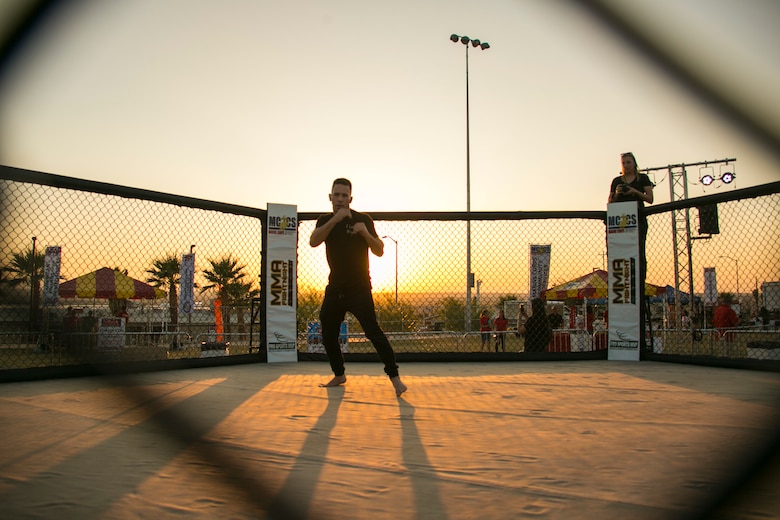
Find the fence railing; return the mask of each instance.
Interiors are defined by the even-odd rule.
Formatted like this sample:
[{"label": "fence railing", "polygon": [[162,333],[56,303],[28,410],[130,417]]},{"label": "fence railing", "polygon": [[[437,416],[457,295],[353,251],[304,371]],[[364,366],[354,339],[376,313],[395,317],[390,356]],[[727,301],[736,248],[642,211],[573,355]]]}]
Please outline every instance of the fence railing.
[{"label": "fence railing", "polygon": [[[87,364],[99,361],[164,361],[219,355],[235,356],[255,353],[263,341],[261,323],[252,323],[252,301],[261,295],[261,242],[265,211],[0,166],[0,369]],[[369,260],[378,318],[400,356],[448,354],[495,355],[494,344],[486,350],[479,333],[478,315],[483,309],[494,315],[500,308],[506,311],[511,325],[504,341],[507,355],[524,356],[523,338],[514,334],[519,306],[527,306],[530,244],[551,244],[550,287],[606,267],[605,211],[564,212],[501,212],[373,213],[378,233],[385,238],[385,256]],[[780,182],[648,208],[647,282],[675,289],[675,297],[650,300],[651,333],[657,346],[649,356],[777,360],[772,346],[777,340],[778,302],[770,301],[769,283],[780,279]],[[107,267],[164,290],[163,298],[148,300],[116,298],[61,298],[44,306],[43,259],[47,246],[62,247],[61,283]],[[298,350],[304,358],[322,357],[310,341],[309,324],[316,323],[328,272],[323,246],[310,248],[307,241],[318,215],[299,213],[298,283]],[[567,331],[558,331],[548,350],[551,354],[604,353],[605,333],[584,331],[588,306],[598,319],[607,309],[606,298],[549,302],[565,315]],[[731,292],[743,326],[765,318],[767,330],[755,331],[739,328],[728,346],[711,340],[713,306],[704,292],[704,267],[717,269],[717,293]],[[681,281],[675,269],[673,212],[682,208],[696,231],[698,207],[716,204],[718,209],[719,234],[685,236],[691,263],[690,277]],[[196,253],[196,307],[192,315],[178,316],[178,267],[183,253]],[[129,317],[121,350],[99,350],[100,332],[83,317],[109,317],[121,312]],[[373,353],[358,324],[348,316],[349,353]],[[466,290],[466,219],[471,221],[471,260],[475,286]],[[212,303],[217,297],[226,302],[217,320]],[[69,350],[65,337],[83,346]]]}]

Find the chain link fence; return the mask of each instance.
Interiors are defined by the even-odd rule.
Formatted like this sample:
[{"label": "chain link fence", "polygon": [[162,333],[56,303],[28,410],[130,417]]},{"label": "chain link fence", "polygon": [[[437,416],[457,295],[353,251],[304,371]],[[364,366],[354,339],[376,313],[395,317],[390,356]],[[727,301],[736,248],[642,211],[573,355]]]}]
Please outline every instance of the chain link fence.
[{"label": "chain link fence", "polygon": [[[0,370],[116,362],[157,362],[252,355],[262,343],[260,281],[264,210],[224,204],[3,167],[0,182]],[[377,314],[399,357],[426,355],[435,360],[476,355],[496,359],[529,358],[516,327],[521,306],[528,310],[530,245],[551,245],[549,288],[608,267],[603,212],[476,213],[373,213],[377,230],[385,243],[384,257],[370,257]],[[648,209],[647,282],[671,288],[666,296],[649,300],[648,357],[778,361],[778,284],[780,277],[780,182],[770,185],[652,207]],[[309,248],[308,241],[318,214],[299,214],[298,287],[298,346],[301,359],[325,359],[316,326],[328,272],[324,246]],[[607,298],[549,302],[565,319],[543,359],[575,359],[579,353],[606,357]],[[126,274],[135,288],[146,284],[159,289],[149,299],[120,293],[99,297],[59,297],[56,303],[44,301],[44,254],[50,246],[61,246],[60,284],[87,285],[102,271],[120,279]],[[196,252],[195,307],[193,314],[178,315],[178,276],[183,253]],[[374,355],[358,324],[349,314],[342,335],[347,356]],[[492,332],[487,346],[482,342],[478,315],[485,310],[493,317],[503,309],[510,323],[507,332]],[[729,297],[739,322],[720,330],[713,321],[720,296]],[[699,214],[716,205],[718,233],[699,233]],[[705,270],[714,269],[717,286],[705,288]],[[469,288],[465,257],[470,249],[473,283]],[[496,333],[504,336],[503,350],[496,354]],[[215,299],[226,303],[215,311]]]},{"label": "chain link fence", "polygon": [[[606,251],[603,212],[511,213],[478,213],[471,213],[471,264],[474,282],[469,289],[467,269],[467,222],[465,213],[427,214],[374,213],[378,235],[385,237],[385,256],[369,258],[378,318],[397,352],[456,353],[495,351],[497,338],[491,336],[489,345],[482,344],[479,321],[480,312],[487,311],[492,319],[503,309],[509,322],[502,351],[518,353],[524,350],[524,339],[515,333],[521,305],[531,314],[528,299],[530,244],[551,245],[551,286],[603,267]],[[316,215],[301,214],[299,261],[299,326],[316,323],[328,273],[323,246],[312,249],[306,244],[315,224]],[[364,341],[359,323],[348,314],[346,330],[350,340],[347,346],[349,352],[372,352],[372,347]],[[317,335],[307,334],[307,352],[321,351]]]},{"label": "chain link fence", "polygon": [[[780,209],[779,182],[766,186],[723,193],[659,206],[648,210],[649,231],[647,245],[648,267],[648,282],[670,285],[666,297],[651,300],[653,352],[659,354],[730,359],[780,360]],[[727,318],[730,312],[722,309],[731,309],[733,320]],[[680,222],[689,224],[687,230]]]},{"label": "chain link fence", "polygon": [[[250,344],[259,345],[259,331],[250,329],[251,302],[259,295],[263,211],[32,172],[7,169],[0,183],[0,214],[2,219],[0,269],[0,365],[4,369],[80,364],[108,361],[149,361],[248,353]],[[44,254],[49,246],[61,247],[60,283],[72,282],[82,294],[101,285],[102,294],[95,297],[60,297],[56,303],[44,304]],[[178,285],[182,254],[196,252],[197,264],[194,313],[178,315]],[[116,282],[96,279],[107,272],[132,278],[130,292],[146,284],[158,288],[157,297],[137,299],[117,284],[117,294],[110,294]],[[222,325],[218,338],[213,302],[219,297],[226,303],[219,312]],[[117,323],[116,317],[125,317],[125,324]]]}]

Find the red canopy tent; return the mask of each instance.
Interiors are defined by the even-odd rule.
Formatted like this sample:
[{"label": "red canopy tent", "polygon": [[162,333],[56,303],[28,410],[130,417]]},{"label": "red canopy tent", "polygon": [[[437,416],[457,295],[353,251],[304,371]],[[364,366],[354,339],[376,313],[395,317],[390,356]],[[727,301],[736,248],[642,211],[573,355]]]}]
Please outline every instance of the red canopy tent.
[{"label": "red canopy tent", "polygon": [[[572,300],[582,300],[584,306],[589,300],[606,299],[608,296],[608,272],[604,270],[595,270],[587,274],[549,289],[543,293],[544,298],[549,301],[565,301],[572,305]],[[666,294],[666,287],[650,284],[645,282],[645,296],[656,296]],[[570,310],[570,327],[575,328],[575,310],[573,306]]]},{"label": "red canopy tent", "polygon": [[59,284],[59,296],[63,298],[92,298],[115,299],[156,299],[165,297],[166,293],[162,290],[128,276],[119,271],[105,267],[93,272],[85,274],[74,279]]},{"label": "red canopy tent", "polygon": [[[544,296],[547,300],[554,301],[563,301],[571,299],[595,299],[608,297],[608,273],[604,270],[595,270],[592,272],[544,291]],[[645,283],[645,296],[656,296],[666,294],[666,287]]]}]

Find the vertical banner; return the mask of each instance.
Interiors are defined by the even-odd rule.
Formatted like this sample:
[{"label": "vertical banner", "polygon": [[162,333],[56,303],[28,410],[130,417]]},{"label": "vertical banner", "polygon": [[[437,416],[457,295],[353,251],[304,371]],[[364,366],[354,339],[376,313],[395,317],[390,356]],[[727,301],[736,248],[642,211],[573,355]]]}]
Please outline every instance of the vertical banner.
[{"label": "vertical banner", "polygon": [[298,232],[297,205],[267,204],[267,222],[264,228],[266,235],[267,253],[265,257],[267,278],[265,285],[266,297],[266,339],[268,362],[297,362],[297,332],[296,327],[297,291],[297,246]]},{"label": "vertical banner", "polygon": [[704,267],[704,304],[708,306],[715,306],[718,302],[716,271],[714,267]]},{"label": "vertical banner", "polygon": [[61,264],[61,246],[48,246],[45,251],[44,266],[43,302],[44,306],[52,306],[57,304],[58,300],[59,283]]},{"label": "vertical banner", "polygon": [[640,334],[644,333],[640,328],[640,308],[641,304],[639,250],[639,220],[638,203],[634,201],[608,204],[607,215],[608,267],[608,312],[609,318],[608,341],[608,359],[636,361],[640,360]]},{"label": "vertical banner", "polygon": [[191,253],[182,255],[180,273],[179,315],[191,315],[194,311],[194,282],[195,260],[195,254]]},{"label": "vertical banner", "polygon": [[213,303],[215,318],[215,341],[221,344],[224,340],[224,323],[222,311],[222,302],[220,298],[216,298]]},{"label": "vertical banner", "polygon": [[547,289],[548,285],[550,264],[551,244],[541,245],[532,245],[530,247],[530,263],[529,286],[529,300],[540,297]]}]

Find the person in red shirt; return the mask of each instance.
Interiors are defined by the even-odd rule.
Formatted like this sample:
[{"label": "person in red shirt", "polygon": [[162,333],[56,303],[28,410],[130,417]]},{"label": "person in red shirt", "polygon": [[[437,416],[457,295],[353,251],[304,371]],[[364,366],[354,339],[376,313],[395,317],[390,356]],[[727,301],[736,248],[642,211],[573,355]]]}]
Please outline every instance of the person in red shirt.
[{"label": "person in red shirt", "polygon": [[713,325],[718,330],[720,338],[725,336],[727,341],[731,341],[733,338],[733,333],[727,330],[738,326],[739,319],[736,313],[731,306],[732,298],[730,294],[723,294],[719,304],[715,309],[713,315]]},{"label": "person in red shirt", "polygon": [[508,320],[505,315],[503,309],[499,309],[498,314],[494,321],[494,323],[496,334],[496,339],[495,348],[498,353],[500,345],[502,351],[506,351],[505,342],[506,336],[506,332],[508,328]]}]

